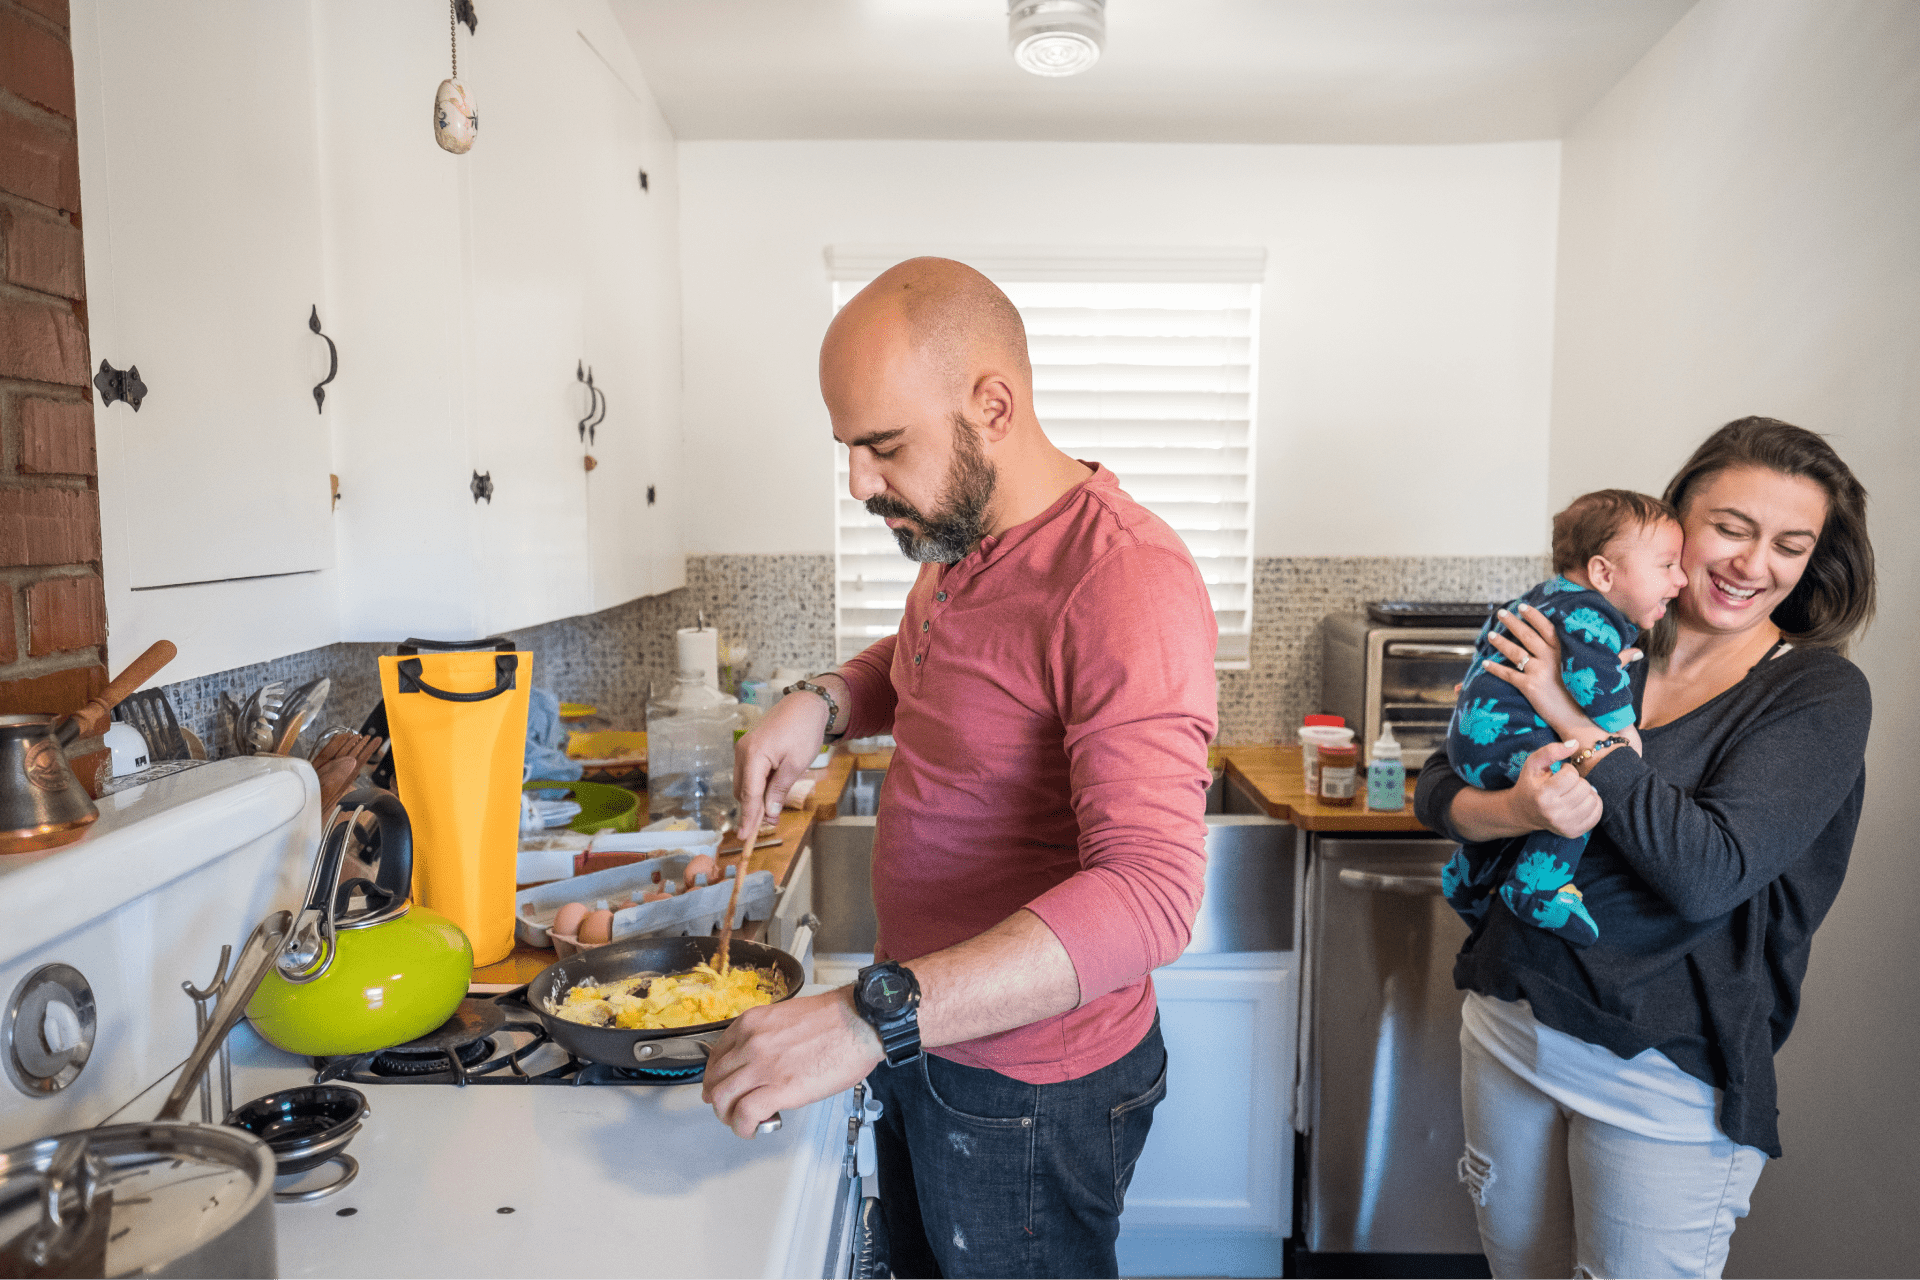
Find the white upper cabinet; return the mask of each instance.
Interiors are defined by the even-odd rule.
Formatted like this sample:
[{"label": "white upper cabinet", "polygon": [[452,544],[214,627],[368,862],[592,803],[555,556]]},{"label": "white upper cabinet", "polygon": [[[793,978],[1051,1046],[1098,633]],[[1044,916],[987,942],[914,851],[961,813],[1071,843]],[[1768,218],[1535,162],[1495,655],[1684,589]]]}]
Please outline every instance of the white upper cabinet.
[{"label": "white upper cabinet", "polygon": [[[461,76],[477,97],[481,131],[466,156],[440,151],[430,128],[434,88],[449,74],[447,10],[380,0],[143,0],[139,4],[74,0],[93,351],[121,368],[136,364],[150,389],[138,415],[121,404],[99,414],[109,616],[116,648],[166,635],[184,642],[179,674],[196,675],[338,640],[471,637],[540,624],[683,585],[678,519],[679,311],[673,141],[603,0],[483,6],[479,33],[458,32]],[[579,437],[591,395],[575,374],[585,364],[608,393],[592,446]],[[340,358],[321,414],[311,390],[328,372],[328,344],[306,327],[314,307]],[[340,502],[331,510],[329,472],[339,476]]]},{"label": "white upper cabinet", "polygon": [[432,137],[431,111],[436,85],[449,74],[446,9],[380,0],[328,0],[314,14],[326,235],[325,254],[331,313],[326,316],[340,346],[343,370],[327,401],[342,495],[337,514],[342,639],[463,638],[484,634],[484,579],[475,550],[486,510],[470,493],[469,403],[475,394],[468,272],[467,159],[441,151]]},{"label": "white upper cabinet", "polygon": [[[459,30],[461,78],[475,95],[480,124],[474,149],[458,157],[437,149],[428,126],[433,87],[448,73],[445,12],[407,11],[373,0],[340,0],[317,15],[328,220],[329,281],[355,344],[369,347],[366,381],[339,418],[338,459],[345,638],[380,641],[410,634],[447,638],[498,633],[614,605],[683,584],[679,529],[650,516],[644,493],[662,439],[668,461],[677,465],[679,334],[674,199],[641,192],[637,172],[657,156],[671,170],[672,140],[656,110],[612,73],[573,20],[595,5],[488,6],[476,37]],[[597,404],[577,373],[589,365],[608,394],[590,445],[580,429]],[[490,498],[474,499],[475,476],[491,486]]]},{"label": "white upper cabinet", "polygon": [[483,561],[488,594],[483,630],[494,633],[584,612],[591,608],[586,476],[577,429],[586,394],[574,376],[582,355],[585,252],[581,238],[584,148],[578,35],[546,5],[486,6],[480,35],[463,48],[462,78],[476,94],[481,128],[474,149],[454,162],[466,167],[472,347],[468,401],[473,467],[492,479],[493,498],[482,505],[476,551]]},{"label": "white upper cabinet", "polygon": [[577,44],[578,83],[582,92],[581,242],[585,251],[584,342],[602,407],[587,450],[596,464],[587,477],[593,608],[600,609],[684,585],[684,559],[678,521],[680,364],[677,241],[677,182],[672,139],[654,107],[630,86],[583,35]]},{"label": "white upper cabinet", "polygon": [[330,435],[311,390],[329,371],[326,343],[307,328],[313,307],[330,322],[323,288],[320,184],[308,5],[288,0],[272,4],[74,4],[73,36],[78,82],[91,89],[81,123],[91,340],[95,359],[137,368],[148,390],[137,414],[121,402],[99,412],[103,500],[118,517],[104,553],[130,590],[319,570],[335,561],[329,510]]}]

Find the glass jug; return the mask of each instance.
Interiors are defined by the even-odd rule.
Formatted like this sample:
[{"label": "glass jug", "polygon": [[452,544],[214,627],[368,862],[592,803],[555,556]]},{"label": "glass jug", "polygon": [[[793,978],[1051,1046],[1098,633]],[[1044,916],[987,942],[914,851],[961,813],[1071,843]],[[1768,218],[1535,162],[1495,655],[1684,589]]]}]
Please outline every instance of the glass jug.
[{"label": "glass jug", "polygon": [[675,686],[666,696],[649,699],[646,715],[648,738],[648,822],[666,819],[689,819],[700,830],[724,830],[737,812],[733,792],[734,731],[738,723],[738,700],[707,685],[703,672],[679,671]]}]

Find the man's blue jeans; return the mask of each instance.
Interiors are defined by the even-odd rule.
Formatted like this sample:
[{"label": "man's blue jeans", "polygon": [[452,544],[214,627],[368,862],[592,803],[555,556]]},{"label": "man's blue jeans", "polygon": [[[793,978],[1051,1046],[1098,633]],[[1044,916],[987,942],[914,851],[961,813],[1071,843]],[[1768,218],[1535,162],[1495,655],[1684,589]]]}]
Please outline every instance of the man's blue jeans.
[{"label": "man's blue jeans", "polygon": [[1115,1063],[1076,1080],[1038,1086],[929,1055],[903,1067],[876,1066],[867,1081],[885,1109],[876,1130],[880,1193],[895,1275],[900,1277],[1117,1276],[1115,1247],[1124,1195],[1151,1124],[1152,1111],[1166,1092],[1166,1055],[1157,1021],[1140,1043]]}]

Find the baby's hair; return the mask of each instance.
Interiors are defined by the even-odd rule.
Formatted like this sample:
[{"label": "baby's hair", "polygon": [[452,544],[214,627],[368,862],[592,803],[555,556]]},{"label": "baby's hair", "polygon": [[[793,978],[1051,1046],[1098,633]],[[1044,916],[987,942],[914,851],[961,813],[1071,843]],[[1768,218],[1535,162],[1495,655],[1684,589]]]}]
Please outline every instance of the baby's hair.
[{"label": "baby's hair", "polygon": [[1551,549],[1555,573],[1583,570],[1593,556],[1603,554],[1606,547],[1630,526],[1643,529],[1664,520],[1678,522],[1678,516],[1672,506],[1662,499],[1624,489],[1607,489],[1580,495],[1553,518]]}]

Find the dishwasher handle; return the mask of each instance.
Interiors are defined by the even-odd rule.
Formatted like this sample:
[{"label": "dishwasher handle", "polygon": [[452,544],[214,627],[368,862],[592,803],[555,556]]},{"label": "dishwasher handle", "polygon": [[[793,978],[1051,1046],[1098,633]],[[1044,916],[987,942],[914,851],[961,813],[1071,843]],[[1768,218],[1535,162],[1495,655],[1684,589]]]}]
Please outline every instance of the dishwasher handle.
[{"label": "dishwasher handle", "polygon": [[1342,884],[1354,889],[1414,896],[1442,896],[1444,892],[1440,876],[1390,874],[1348,868],[1339,870],[1338,878]]}]

